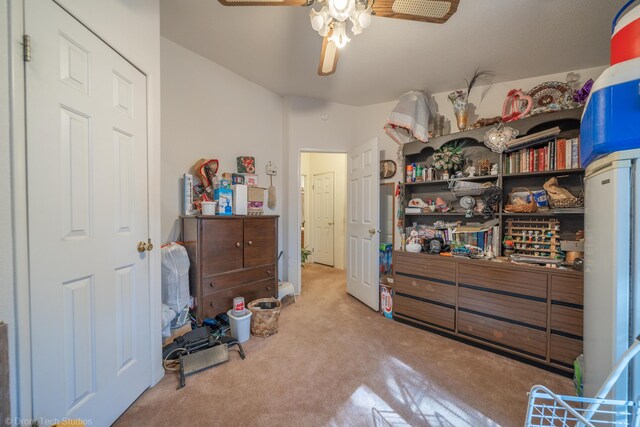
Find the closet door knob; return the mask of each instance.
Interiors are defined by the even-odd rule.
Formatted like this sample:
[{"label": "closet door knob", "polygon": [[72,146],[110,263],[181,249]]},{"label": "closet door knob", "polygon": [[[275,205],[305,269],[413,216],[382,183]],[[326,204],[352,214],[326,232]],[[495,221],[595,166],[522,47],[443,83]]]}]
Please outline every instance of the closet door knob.
[{"label": "closet door knob", "polygon": [[253,243],[250,239],[250,241],[248,241],[248,245],[251,246],[253,245]]},{"label": "closet door knob", "polygon": [[241,243],[239,242],[237,242],[236,245],[236,247],[241,247]]}]

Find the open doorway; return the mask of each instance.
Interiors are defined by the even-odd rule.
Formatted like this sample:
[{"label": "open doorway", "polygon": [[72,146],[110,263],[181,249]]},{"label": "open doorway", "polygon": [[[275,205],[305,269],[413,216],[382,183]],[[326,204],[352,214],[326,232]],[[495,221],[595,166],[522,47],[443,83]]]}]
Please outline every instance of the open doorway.
[{"label": "open doorway", "polygon": [[[303,264],[303,268],[309,269],[330,267],[336,270],[344,270],[346,261],[346,216],[347,194],[347,153],[329,153],[303,152],[300,157],[301,222],[300,226],[302,259],[307,261]],[[301,283],[304,285],[304,276]]]}]

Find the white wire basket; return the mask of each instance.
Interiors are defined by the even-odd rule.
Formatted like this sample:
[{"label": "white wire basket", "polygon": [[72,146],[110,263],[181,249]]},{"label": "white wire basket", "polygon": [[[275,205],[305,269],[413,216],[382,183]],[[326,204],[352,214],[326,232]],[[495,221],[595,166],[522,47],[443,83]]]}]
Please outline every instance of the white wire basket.
[{"label": "white wire basket", "polygon": [[[605,399],[585,398],[561,395],[556,395],[544,386],[534,386],[529,394],[529,405],[528,409],[526,427],[554,427],[558,426],[565,427],[583,426],[587,427],[608,426],[637,426],[637,407],[636,402]],[[597,405],[596,410],[590,409],[592,405]]]},{"label": "white wire basket", "polygon": [[634,356],[640,351],[640,342],[637,337],[632,346],[624,353],[598,391],[593,398],[558,395],[542,385],[533,386],[529,394],[529,400],[525,427],[590,427],[613,426],[629,426],[638,427],[640,422],[638,407],[638,402],[608,399],[606,397],[611,389]]}]

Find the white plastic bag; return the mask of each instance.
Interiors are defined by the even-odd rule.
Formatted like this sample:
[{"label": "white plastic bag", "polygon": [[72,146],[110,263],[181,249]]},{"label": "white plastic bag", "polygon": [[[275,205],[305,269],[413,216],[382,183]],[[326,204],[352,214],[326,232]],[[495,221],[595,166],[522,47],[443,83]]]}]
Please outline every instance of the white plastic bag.
[{"label": "white plastic bag", "polygon": [[[190,303],[189,278],[189,269],[190,263],[186,249],[182,246],[176,243],[172,243],[162,248],[161,252],[162,256],[161,268],[162,282],[162,303],[166,305],[178,314]],[[178,327],[182,325],[175,325]]]},{"label": "white plastic bag", "polygon": [[171,336],[171,323],[173,319],[177,316],[177,313],[169,307],[164,304],[162,304],[161,318],[162,322],[162,337],[165,338]]}]

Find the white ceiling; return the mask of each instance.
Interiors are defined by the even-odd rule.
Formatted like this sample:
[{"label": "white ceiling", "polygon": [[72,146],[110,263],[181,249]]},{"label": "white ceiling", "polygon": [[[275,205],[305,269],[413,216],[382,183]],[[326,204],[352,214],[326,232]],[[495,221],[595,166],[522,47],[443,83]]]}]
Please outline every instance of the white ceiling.
[{"label": "white ceiling", "polygon": [[322,38],[310,28],[308,7],[224,7],[216,0],[161,0],[161,32],[163,36],[281,95],[305,96],[352,105],[366,105],[393,100],[410,89],[422,89],[434,93],[464,86],[464,82],[477,67],[495,72],[494,82],[498,82],[608,64],[611,19],[625,0],[461,0],[457,13],[446,23],[441,25],[386,18],[373,17],[372,25],[342,50],[336,74],[326,77],[317,76],[317,69]]}]

